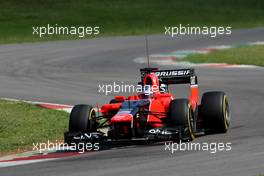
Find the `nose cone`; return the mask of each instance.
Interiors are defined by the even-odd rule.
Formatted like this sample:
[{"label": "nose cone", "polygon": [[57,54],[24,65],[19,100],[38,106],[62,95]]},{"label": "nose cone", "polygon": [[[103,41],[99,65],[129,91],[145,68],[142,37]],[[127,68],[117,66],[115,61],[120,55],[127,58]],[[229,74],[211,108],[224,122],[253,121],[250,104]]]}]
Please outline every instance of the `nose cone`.
[{"label": "nose cone", "polygon": [[132,114],[128,113],[119,113],[117,114],[111,118],[111,123],[124,123],[131,122],[133,118]]}]

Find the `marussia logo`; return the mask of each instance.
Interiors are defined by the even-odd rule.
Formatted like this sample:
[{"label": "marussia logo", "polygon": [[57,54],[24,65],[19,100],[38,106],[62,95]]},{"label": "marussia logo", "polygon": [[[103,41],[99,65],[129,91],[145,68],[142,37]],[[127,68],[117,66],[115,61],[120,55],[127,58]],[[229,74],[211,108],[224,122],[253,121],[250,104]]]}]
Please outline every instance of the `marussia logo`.
[{"label": "marussia logo", "polygon": [[163,77],[178,76],[183,76],[188,75],[190,74],[190,70],[173,70],[171,71],[164,71],[156,72],[156,74],[158,77],[162,77],[163,75]]}]

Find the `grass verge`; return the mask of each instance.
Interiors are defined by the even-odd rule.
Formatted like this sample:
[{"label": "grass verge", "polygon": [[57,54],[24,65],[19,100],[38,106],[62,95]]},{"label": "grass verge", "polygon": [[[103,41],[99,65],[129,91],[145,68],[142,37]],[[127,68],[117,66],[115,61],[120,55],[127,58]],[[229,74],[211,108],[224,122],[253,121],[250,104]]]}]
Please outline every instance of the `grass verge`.
[{"label": "grass verge", "polygon": [[253,46],[248,46],[236,48],[227,49],[223,50],[218,50],[208,54],[194,54],[190,55],[183,59],[194,63],[219,63],[238,64],[253,65],[264,66],[264,57],[263,53],[264,49],[264,45],[251,45]]},{"label": "grass verge", "polygon": [[153,1],[145,0],[77,0],[25,0],[21,1],[17,0],[0,0],[0,43],[29,42],[35,41],[69,39],[77,39],[77,36],[53,36],[41,38],[32,35],[32,26],[45,26],[48,24],[53,25],[57,24],[60,26],[100,26],[101,30],[101,36],[129,35],[133,35],[149,33],[164,33],[164,26],[178,26],[180,22],[183,26],[188,24],[198,26],[231,26],[234,28],[264,26],[264,1],[260,0],[213,0],[193,0],[189,1],[183,0],[151,0]]},{"label": "grass verge", "polygon": [[4,154],[22,151],[27,150],[32,150],[33,146],[33,143],[50,141],[61,140],[63,139],[63,133],[67,130],[68,120],[68,115],[66,112],[46,109],[41,108],[37,106],[26,103],[20,102],[15,102],[3,100],[0,100],[0,154]]}]

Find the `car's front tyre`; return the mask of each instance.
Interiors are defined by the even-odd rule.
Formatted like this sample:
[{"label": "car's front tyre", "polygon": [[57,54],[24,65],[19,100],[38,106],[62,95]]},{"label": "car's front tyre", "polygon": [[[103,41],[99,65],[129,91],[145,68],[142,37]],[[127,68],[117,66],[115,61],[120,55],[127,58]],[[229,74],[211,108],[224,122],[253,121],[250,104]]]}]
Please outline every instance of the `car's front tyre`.
[{"label": "car's front tyre", "polygon": [[95,118],[96,116],[96,112],[94,108],[92,106],[88,105],[75,105],[72,110],[70,115],[69,126],[69,132],[91,132],[96,131],[96,122]]},{"label": "car's front tyre", "polygon": [[223,133],[227,132],[228,129],[230,124],[230,118],[229,103],[226,94],[223,92],[208,92],[204,94],[203,94],[201,102],[201,111],[204,125],[205,129],[207,129],[214,133]]},{"label": "car's front tyre", "polygon": [[195,138],[194,135],[193,131],[194,123],[195,123],[193,113],[190,105],[188,99],[175,99],[177,100],[172,100],[170,103],[168,114],[168,126],[171,127],[179,127],[185,131],[183,131],[184,135],[180,137],[184,137],[180,140],[184,140],[186,139],[190,141],[191,141]]}]

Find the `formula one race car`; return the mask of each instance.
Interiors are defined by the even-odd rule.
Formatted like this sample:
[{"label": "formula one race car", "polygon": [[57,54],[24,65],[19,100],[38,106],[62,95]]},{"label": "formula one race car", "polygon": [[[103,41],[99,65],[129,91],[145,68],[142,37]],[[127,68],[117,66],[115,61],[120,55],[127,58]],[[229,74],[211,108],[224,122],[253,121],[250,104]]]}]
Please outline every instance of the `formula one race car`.
[{"label": "formula one race car", "polygon": [[[109,103],[105,104],[98,109],[88,105],[78,105],[74,106],[71,112],[69,122],[69,131],[65,133],[65,142],[69,144],[83,141],[90,142],[109,143],[132,142],[138,141],[142,144],[142,141],[190,141],[194,139],[196,135],[211,133],[223,133],[227,132],[230,123],[229,106],[227,95],[223,92],[205,92],[199,105],[199,90],[197,77],[193,69],[159,70],[156,68],[145,68],[140,70],[141,74],[141,82],[138,83],[143,87],[143,92],[128,97],[122,96],[117,96]],[[184,99],[176,99],[169,91],[167,86],[171,84],[190,84],[190,94],[188,98]],[[108,131],[102,131],[105,127]]]}]

